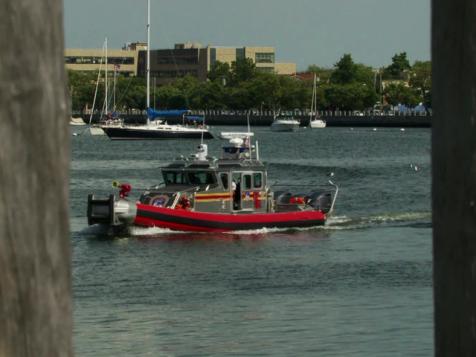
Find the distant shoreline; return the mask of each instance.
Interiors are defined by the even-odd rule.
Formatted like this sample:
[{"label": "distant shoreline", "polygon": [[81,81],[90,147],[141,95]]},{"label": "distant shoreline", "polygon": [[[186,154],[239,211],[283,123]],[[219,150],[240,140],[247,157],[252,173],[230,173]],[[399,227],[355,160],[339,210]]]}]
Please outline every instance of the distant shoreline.
[{"label": "distant shoreline", "polygon": [[[345,113],[336,113],[321,114],[321,119],[325,120],[328,127],[419,127],[426,128],[431,127],[432,116],[423,114],[376,115],[344,115]],[[206,125],[214,125],[247,126],[247,115],[243,112],[224,114],[224,112],[217,111],[205,114]],[[258,114],[249,114],[250,126],[270,126],[273,120],[273,116],[268,113],[262,115]],[[126,123],[133,124],[144,124],[146,119],[145,114],[121,114],[120,116]],[[301,121],[301,126],[308,126],[310,120],[308,114],[293,115],[293,117]],[[178,124],[183,122],[180,116],[175,118],[167,118],[168,124]],[[76,114],[73,115],[82,117],[85,122],[89,122],[90,114]],[[99,123],[99,114],[93,114],[92,123]],[[194,112],[195,115],[201,112]]]}]

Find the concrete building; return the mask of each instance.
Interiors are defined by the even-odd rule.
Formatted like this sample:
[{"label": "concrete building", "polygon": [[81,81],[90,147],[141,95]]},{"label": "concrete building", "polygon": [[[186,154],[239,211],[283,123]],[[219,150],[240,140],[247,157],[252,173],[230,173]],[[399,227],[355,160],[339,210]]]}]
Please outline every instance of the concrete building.
[{"label": "concrete building", "polygon": [[[138,56],[139,52],[147,49],[147,45],[144,43],[135,42],[137,43],[128,43],[121,49],[108,49],[108,70],[113,72],[115,68],[120,73],[127,76],[136,76],[138,67]],[[105,53],[104,49],[65,49],[65,65],[67,70],[86,71],[98,71],[102,62],[102,69],[104,69],[105,61]]]},{"label": "concrete building", "polygon": [[[151,50],[150,57],[151,77],[155,78],[156,84],[165,84],[190,74],[202,81],[206,80],[208,72],[217,61],[230,64],[240,59],[248,58],[252,60],[260,71],[285,75],[294,75],[296,71],[296,63],[275,63],[275,49],[271,47],[231,47],[209,46],[204,47],[198,43],[183,43],[174,45],[174,49],[163,49]],[[108,70],[113,71],[116,64],[119,72],[128,75],[146,77],[146,53],[147,45],[143,43],[132,43],[126,45],[120,50],[108,50]],[[97,71],[101,62],[104,61],[104,51],[100,49],[66,49],[65,54],[66,68],[71,70],[88,71]]]},{"label": "concrete building", "polygon": [[[275,49],[272,47],[229,47],[211,46],[203,47],[197,43],[184,43],[182,44],[176,44],[174,49],[162,50],[151,50],[151,76],[157,78],[157,84],[169,83],[179,78],[187,75],[191,75],[196,77],[202,81],[206,80],[208,72],[215,63],[219,62],[231,64],[240,59],[249,58],[254,62],[258,70],[265,72],[274,73],[282,75],[292,75],[296,73],[296,63],[275,63]],[[139,63],[138,76],[145,76],[145,62],[146,54],[141,52],[139,56]]]}]

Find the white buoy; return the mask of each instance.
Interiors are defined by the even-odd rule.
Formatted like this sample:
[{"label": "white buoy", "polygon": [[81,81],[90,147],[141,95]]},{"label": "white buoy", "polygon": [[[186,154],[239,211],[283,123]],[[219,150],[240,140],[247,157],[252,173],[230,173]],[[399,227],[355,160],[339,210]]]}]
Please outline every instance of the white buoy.
[{"label": "white buoy", "polygon": [[404,132],[405,130],[405,128],[401,128],[400,131]]},{"label": "white buoy", "polygon": [[377,128],[373,128],[373,131],[377,131]]}]

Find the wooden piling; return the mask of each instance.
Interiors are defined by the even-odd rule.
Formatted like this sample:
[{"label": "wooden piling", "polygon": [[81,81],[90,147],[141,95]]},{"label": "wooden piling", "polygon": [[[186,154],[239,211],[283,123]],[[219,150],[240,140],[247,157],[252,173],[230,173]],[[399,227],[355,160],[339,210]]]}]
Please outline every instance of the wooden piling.
[{"label": "wooden piling", "polygon": [[66,89],[66,78],[64,66],[63,23],[63,2],[59,0],[0,0],[0,348],[0,356],[72,356],[72,328],[70,251],[68,217],[69,126],[68,121],[69,106]]},{"label": "wooden piling", "polygon": [[433,229],[435,346],[435,356],[476,356],[476,21],[476,2],[472,0],[432,0],[433,121],[432,150],[433,185]]}]

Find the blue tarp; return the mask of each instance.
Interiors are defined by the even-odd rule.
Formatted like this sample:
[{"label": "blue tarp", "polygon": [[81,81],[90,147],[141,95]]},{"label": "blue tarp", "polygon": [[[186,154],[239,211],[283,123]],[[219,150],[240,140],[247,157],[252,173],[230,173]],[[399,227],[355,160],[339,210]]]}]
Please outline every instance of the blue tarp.
[{"label": "blue tarp", "polygon": [[402,104],[398,104],[395,109],[399,112],[403,113],[412,112],[421,113],[426,112],[426,108],[422,103],[418,103],[420,104],[412,108]]},{"label": "blue tarp", "polygon": [[153,120],[154,119],[160,117],[160,118],[177,117],[182,117],[184,113],[185,114],[189,111],[185,109],[173,110],[156,110],[148,107],[147,112],[148,118]]}]

